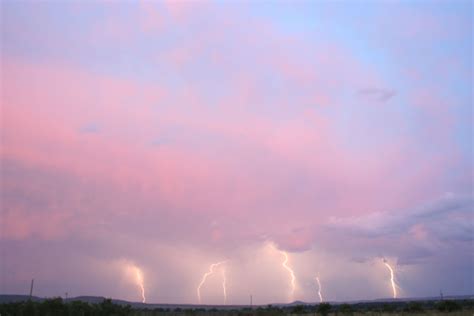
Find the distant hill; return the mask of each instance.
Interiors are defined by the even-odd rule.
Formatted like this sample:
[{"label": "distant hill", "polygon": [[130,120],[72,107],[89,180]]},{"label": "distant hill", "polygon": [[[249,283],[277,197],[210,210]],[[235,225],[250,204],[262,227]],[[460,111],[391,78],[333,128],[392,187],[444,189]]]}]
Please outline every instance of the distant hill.
[{"label": "distant hill", "polygon": [[[147,308],[152,309],[156,308],[171,309],[181,308],[182,309],[197,308],[212,309],[210,308],[225,309],[239,309],[249,307],[248,305],[208,305],[186,304],[153,304],[137,302],[131,302],[124,300],[112,299],[112,302],[119,305],[130,305],[134,308]],[[436,301],[440,299],[439,297],[426,297],[424,298],[406,298],[394,299],[390,298],[370,300],[344,301],[330,301],[331,304],[336,305],[346,303],[354,304],[367,303],[396,302],[427,301]],[[69,298],[64,302],[80,301],[95,304],[100,303],[107,298],[99,296],[80,296]],[[4,294],[0,296],[0,304],[5,303],[27,301],[31,298],[27,295],[12,295]],[[300,305],[314,305],[320,302],[311,302],[295,301],[291,303],[281,303],[271,304],[271,305],[280,307]],[[445,296],[444,300],[457,300],[474,299],[474,295],[464,295],[460,296]],[[37,302],[43,301],[48,298],[44,298],[33,296],[30,300]],[[261,306],[266,306],[269,304],[260,305]],[[258,307],[259,305],[254,305],[254,307]]]},{"label": "distant hill", "polygon": [[[63,301],[67,302],[78,301],[86,302],[92,304],[97,304],[102,302],[102,301],[107,298],[99,296],[77,296],[79,297],[74,297],[66,299],[63,298]],[[27,295],[0,295],[0,303],[7,303],[16,302],[27,301],[31,298]],[[134,302],[129,302],[124,300],[112,299],[112,302],[119,305],[130,305],[134,306],[147,305],[142,303]],[[44,298],[33,296],[32,295],[31,300],[37,302],[41,302],[49,298]]]},{"label": "distant hill", "polygon": [[[27,295],[0,295],[0,304],[3,303],[8,303],[26,301],[30,299],[31,298]],[[33,301],[39,302],[44,300],[43,298],[35,297],[37,296],[32,296],[31,299]]]}]

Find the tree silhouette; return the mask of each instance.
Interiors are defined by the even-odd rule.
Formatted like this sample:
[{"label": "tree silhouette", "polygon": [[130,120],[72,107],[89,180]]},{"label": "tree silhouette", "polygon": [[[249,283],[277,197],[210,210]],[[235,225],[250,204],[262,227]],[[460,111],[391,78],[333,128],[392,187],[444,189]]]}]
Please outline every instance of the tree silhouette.
[{"label": "tree silhouette", "polygon": [[329,303],[320,303],[317,309],[317,312],[324,316],[328,315],[332,307]]}]

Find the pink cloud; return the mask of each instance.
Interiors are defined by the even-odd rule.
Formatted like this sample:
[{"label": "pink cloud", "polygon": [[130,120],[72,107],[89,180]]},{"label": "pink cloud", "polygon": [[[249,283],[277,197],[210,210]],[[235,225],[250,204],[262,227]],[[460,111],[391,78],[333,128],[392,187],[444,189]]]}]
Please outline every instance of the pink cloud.
[{"label": "pink cloud", "polygon": [[[227,217],[224,223],[241,222],[254,215],[255,226],[242,233],[226,227],[215,228],[205,235],[216,242],[244,236],[273,236],[289,248],[299,249],[308,248],[313,241],[312,231],[330,216],[362,215],[372,211],[402,208],[420,202],[430,195],[443,191],[443,169],[456,157],[444,156],[434,159],[419,146],[418,140],[399,135],[387,138],[375,147],[366,146],[365,139],[349,139],[342,131],[360,127],[357,122],[350,126],[340,124],[347,110],[373,111],[362,102],[351,100],[361,88],[390,86],[381,74],[358,60],[347,50],[332,43],[314,45],[277,33],[272,24],[252,21],[244,29],[232,19],[224,21],[216,18],[223,28],[204,27],[198,35],[182,38],[180,44],[154,56],[150,68],[163,64],[184,76],[193,76],[194,67],[204,65],[209,72],[230,74],[223,84],[223,93],[214,99],[215,90],[192,84],[180,85],[104,75],[64,63],[30,63],[17,59],[5,58],[4,73],[8,75],[3,94],[4,134],[2,157],[28,167],[60,172],[104,187],[104,194],[87,207],[101,217],[110,216],[116,206],[125,214],[147,212],[143,209],[169,210],[182,216]],[[196,14],[170,6],[183,20],[168,19],[152,3],[142,3],[137,12],[146,18],[140,27],[125,27],[121,20],[105,20],[106,28],[99,24],[96,40],[107,41],[109,35],[118,36],[123,44],[131,45],[142,32],[157,36],[181,23],[190,23],[211,13],[202,8]],[[385,125],[407,127],[400,116],[383,117]],[[427,114],[444,119],[444,105],[426,108]],[[17,223],[19,235],[25,237],[30,226],[19,222],[20,216],[8,220]],[[91,123],[98,125],[96,133],[80,132]],[[417,90],[409,97],[417,105],[423,95]],[[281,87],[274,88],[267,77],[279,78]],[[228,52],[234,52],[237,64],[230,63]],[[362,148],[347,146],[358,141]],[[446,129],[450,121],[438,121]],[[433,126],[428,131],[444,134]],[[69,221],[68,217],[57,217],[59,221]],[[377,133],[377,127],[369,128],[370,132]],[[248,33],[251,27],[260,31]],[[136,205],[128,211],[124,206]],[[246,47],[241,54],[236,49]]]},{"label": "pink cloud", "polygon": [[[415,183],[417,174],[404,178],[395,171],[405,167],[404,163],[406,154],[420,155],[405,144],[395,149],[392,143],[378,150],[385,152],[390,159],[382,160],[370,153],[355,153],[338,145],[338,137],[330,120],[311,110],[300,111],[293,119],[280,122],[261,115],[250,108],[241,108],[236,100],[230,100],[219,110],[206,108],[206,96],[192,89],[186,94],[175,95],[164,87],[139,85],[131,81],[113,79],[66,67],[29,65],[13,60],[5,63],[5,71],[11,79],[4,86],[4,146],[3,157],[33,168],[55,170],[97,183],[107,188],[107,197],[101,203],[107,203],[110,209],[118,202],[112,196],[114,191],[125,192],[125,196],[137,196],[141,201],[136,205],[157,205],[161,208],[171,208],[183,213],[210,216],[225,216],[238,219],[254,216],[258,226],[272,218],[272,226],[255,228],[250,234],[275,234],[285,227],[317,226],[330,214],[362,214],[370,210],[387,208],[408,203],[402,196],[418,199],[417,193],[412,196],[404,186],[406,182]],[[305,248],[312,242],[311,238],[288,232],[288,248]],[[180,131],[168,143],[152,146],[153,140],[162,136],[170,128]],[[80,128],[89,122],[97,122],[102,128],[94,135],[81,133]],[[431,183],[436,174],[431,171],[437,169],[436,164],[420,175],[419,184]],[[18,216],[10,221],[19,227],[18,237],[26,237],[30,224],[21,224]],[[216,230],[211,234],[214,240],[226,240],[223,230]],[[54,234],[49,225],[43,223],[44,235]],[[61,217],[50,212],[59,221],[69,221],[68,216]],[[288,222],[288,209],[293,211],[292,219]],[[171,103],[173,107],[161,108],[163,103]],[[124,212],[144,212],[138,208]],[[96,216],[109,216],[108,212]]]},{"label": "pink cloud", "polygon": [[[428,211],[419,206],[454,187],[469,188],[472,183],[472,166],[465,162],[454,139],[459,118],[452,113],[457,103],[424,81],[423,68],[403,63],[399,73],[409,73],[408,83],[395,79],[406,45],[399,45],[389,57],[374,51],[365,60],[340,39],[296,37],[296,33],[232,7],[172,2],[100,5],[100,18],[87,15],[87,27],[65,32],[57,27],[51,38],[48,32],[19,28],[12,42],[34,47],[33,53],[16,56],[14,48],[2,56],[2,202],[1,243],[10,250],[5,270],[16,272],[3,278],[20,288],[33,273],[49,280],[58,271],[55,290],[74,284],[79,288],[116,295],[133,299],[136,295],[126,283],[116,286],[121,261],[133,262],[142,268],[153,300],[195,302],[195,285],[211,262],[228,259],[229,294],[245,304],[249,292],[258,290],[261,302],[287,300],[287,272],[282,266],[281,252],[268,250],[268,243],[288,252],[298,280],[297,298],[314,299],[314,275],[319,272],[329,298],[360,298],[359,289],[351,294],[348,284],[370,281],[369,297],[384,293],[386,272],[378,260],[382,255],[401,265],[414,264],[437,255],[436,250],[460,252],[462,258],[472,235],[470,204],[458,198],[437,201]],[[394,30],[396,38],[417,38],[437,25],[416,25],[416,31]],[[221,284],[216,280],[209,282],[205,295],[220,297]],[[56,270],[56,254],[62,253],[69,263]],[[380,67],[385,58],[395,58],[394,67]],[[434,74],[449,73],[444,65],[429,70]],[[406,276],[406,280],[426,272],[423,267]],[[41,264],[35,266],[29,257],[41,258]],[[74,5],[77,14],[84,13],[83,7]],[[456,203],[465,208],[451,210]],[[51,25],[62,24],[63,16]]]}]

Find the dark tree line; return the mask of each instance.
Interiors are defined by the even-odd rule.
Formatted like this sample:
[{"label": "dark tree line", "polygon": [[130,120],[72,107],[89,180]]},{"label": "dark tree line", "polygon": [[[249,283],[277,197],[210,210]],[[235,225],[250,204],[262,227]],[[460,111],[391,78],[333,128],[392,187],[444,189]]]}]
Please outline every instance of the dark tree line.
[{"label": "dark tree line", "polygon": [[129,305],[122,305],[114,304],[111,299],[104,299],[101,303],[92,304],[81,301],[64,302],[61,298],[55,298],[42,301],[28,301],[0,304],[0,316],[106,316],[139,316],[147,315],[170,316],[272,316],[301,315],[305,314],[323,316],[331,314],[342,316],[351,316],[355,313],[374,312],[379,312],[408,315],[415,313],[423,313],[424,311],[435,310],[446,313],[462,310],[474,310],[474,300],[418,301],[408,302],[399,301],[387,302],[373,302],[349,304],[334,304],[324,303],[313,305],[274,306],[270,305],[253,308],[241,308],[221,310],[216,308],[209,309],[199,308],[164,308],[144,309],[133,308]]},{"label": "dark tree line", "polygon": [[0,304],[0,315],[3,316],[106,316],[126,316],[131,315],[131,305],[123,306],[112,303],[111,299],[104,299],[104,301],[98,304],[91,304],[81,301],[63,302],[62,298],[54,298],[38,302],[28,301]]}]

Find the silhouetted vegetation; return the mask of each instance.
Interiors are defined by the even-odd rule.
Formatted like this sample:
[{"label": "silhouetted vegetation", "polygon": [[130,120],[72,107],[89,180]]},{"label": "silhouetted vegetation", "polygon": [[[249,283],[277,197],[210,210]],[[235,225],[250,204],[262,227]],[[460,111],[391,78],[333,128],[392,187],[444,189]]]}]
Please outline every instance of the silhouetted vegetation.
[{"label": "silhouetted vegetation", "polygon": [[301,314],[305,312],[305,306],[303,305],[297,305],[293,307],[291,312],[294,314]]},{"label": "silhouetted vegetation", "polygon": [[386,303],[384,304],[383,304],[382,308],[382,312],[393,312],[397,310],[397,306],[394,304],[390,304]]},{"label": "silhouetted vegetation", "polygon": [[457,311],[462,309],[462,307],[458,302],[449,300],[445,300],[445,301],[438,302],[436,305],[437,310],[446,312],[450,312]]},{"label": "silhouetted vegetation", "polygon": [[410,302],[404,307],[404,311],[406,312],[419,313],[424,311],[423,305],[419,302]]},{"label": "silhouetted vegetation", "polygon": [[339,308],[338,310],[345,315],[350,315],[354,312],[354,308],[351,305],[347,304],[342,304]]},{"label": "silhouetted vegetation", "polygon": [[147,306],[137,304],[135,306],[115,304],[111,299],[105,299],[101,302],[96,304],[87,303],[82,301],[64,301],[60,298],[32,301],[24,301],[0,304],[0,316],[7,316],[101,316],[204,316],[275,316],[298,315],[324,316],[329,315],[339,316],[368,315],[403,315],[424,314],[428,316],[434,313],[447,313],[462,311],[466,315],[473,315],[474,301],[469,299],[462,300],[426,301],[419,301],[405,302],[401,301],[383,302],[363,302],[351,304],[335,304],[323,303],[314,305],[308,304],[277,306],[270,305],[253,308],[245,307],[230,307],[204,306],[196,308],[182,306],[170,308]]},{"label": "silhouetted vegetation", "polygon": [[324,316],[328,315],[331,310],[332,307],[331,304],[327,303],[322,303],[318,305],[317,312]]},{"label": "silhouetted vegetation", "polygon": [[0,315],[5,316],[61,316],[65,315],[70,316],[122,316],[131,315],[131,305],[123,306],[112,303],[111,299],[106,299],[99,304],[91,304],[79,301],[74,301],[66,303],[63,302],[62,298],[54,298],[52,299],[47,299],[42,302],[35,302],[29,301],[10,303],[0,304]]}]

